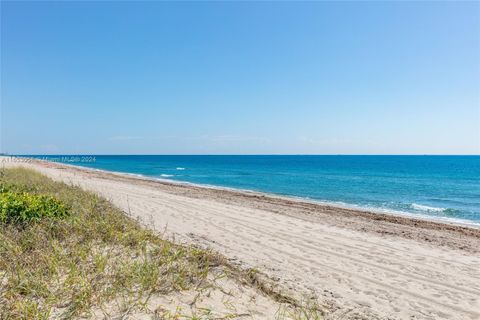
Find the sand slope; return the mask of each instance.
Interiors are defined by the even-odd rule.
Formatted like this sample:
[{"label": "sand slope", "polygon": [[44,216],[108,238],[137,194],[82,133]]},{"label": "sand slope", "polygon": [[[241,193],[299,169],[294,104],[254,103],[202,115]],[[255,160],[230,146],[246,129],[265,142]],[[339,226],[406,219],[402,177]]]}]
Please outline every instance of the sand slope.
[{"label": "sand slope", "polygon": [[[53,164],[35,162],[21,165],[32,167],[55,179],[74,184],[101,194],[130,215],[137,217],[179,241],[198,243],[212,248],[244,265],[256,267],[279,281],[280,285],[297,293],[317,295],[322,303],[330,307],[332,317],[344,319],[362,318],[369,319],[480,319],[480,231],[423,222],[384,219],[374,220],[365,213],[320,206],[272,197],[152,182],[134,178]],[[4,162],[2,166],[19,165],[13,162]]]}]

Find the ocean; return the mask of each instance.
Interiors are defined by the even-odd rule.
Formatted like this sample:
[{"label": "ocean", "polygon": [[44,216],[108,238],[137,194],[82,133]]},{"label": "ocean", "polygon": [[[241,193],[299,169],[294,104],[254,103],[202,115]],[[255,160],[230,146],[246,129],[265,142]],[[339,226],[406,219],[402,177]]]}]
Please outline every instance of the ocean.
[{"label": "ocean", "polygon": [[377,212],[402,214],[468,223],[480,224],[480,156],[371,156],[275,155],[240,155],[236,156],[210,155],[146,155],[110,156],[34,156],[39,158],[98,169],[139,175],[156,179],[165,179],[205,185],[257,191],[306,199],[339,206],[370,210]]}]

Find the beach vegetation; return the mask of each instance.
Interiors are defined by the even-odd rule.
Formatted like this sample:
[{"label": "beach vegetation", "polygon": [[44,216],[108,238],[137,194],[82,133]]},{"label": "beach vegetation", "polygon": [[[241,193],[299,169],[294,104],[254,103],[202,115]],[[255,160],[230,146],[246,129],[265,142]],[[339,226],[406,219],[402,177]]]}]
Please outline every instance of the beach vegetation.
[{"label": "beach vegetation", "polygon": [[14,192],[3,189],[0,193],[0,222],[5,223],[21,223],[31,221],[38,221],[44,218],[61,218],[68,215],[68,207],[63,203],[54,197],[51,196],[30,194],[26,192]]},{"label": "beach vegetation", "polygon": [[[195,247],[179,245],[165,239],[152,228],[145,228],[143,222],[132,219],[105,199],[74,186],[54,181],[32,170],[17,168],[1,170],[0,178],[1,191],[0,196],[1,211],[0,228],[0,319],[38,319],[96,317],[124,316],[136,312],[150,312],[160,319],[208,319],[219,318],[211,309],[194,308],[198,295],[216,286],[214,280],[225,277],[252,288],[278,302],[284,311],[278,314],[280,319],[289,312],[294,315],[306,309],[293,299],[281,294],[255,270],[241,270],[229,264],[227,259],[213,252]],[[182,292],[194,292],[195,296],[187,313],[180,308],[173,309],[158,307],[154,310],[149,310],[149,301],[160,296],[171,296]],[[221,316],[225,319],[243,318],[239,314],[232,312]],[[322,314],[319,307],[315,312]]]}]

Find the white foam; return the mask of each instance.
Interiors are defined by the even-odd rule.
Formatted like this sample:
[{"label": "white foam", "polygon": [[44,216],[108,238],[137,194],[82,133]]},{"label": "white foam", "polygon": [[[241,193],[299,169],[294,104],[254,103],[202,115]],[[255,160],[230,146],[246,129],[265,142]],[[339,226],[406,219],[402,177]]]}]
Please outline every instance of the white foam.
[{"label": "white foam", "polygon": [[167,178],[169,177],[173,177],[175,175],[167,174],[162,174],[159,176]]},{"label": "white foam", "polygon": [[411,206],[413,209],[421,211],[432,212],[442,212],[446,210],[446,208],[432,207],[424,205],[420,205],[420,204],[413,203]]},{"label": "white foam", "polygon": [[181,167],[177,167],[176,170],[185,170],[185,168]]}]

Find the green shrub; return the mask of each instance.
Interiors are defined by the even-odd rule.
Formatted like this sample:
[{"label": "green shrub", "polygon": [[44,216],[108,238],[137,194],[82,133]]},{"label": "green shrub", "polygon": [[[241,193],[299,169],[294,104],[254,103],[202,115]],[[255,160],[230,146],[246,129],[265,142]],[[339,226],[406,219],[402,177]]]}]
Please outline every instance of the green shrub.
[{"label": "green shrub", "polygon": [[68,215],[68,208],[59,200],[51,196],[30,194],[25,192],[22,193],[3,190],[0,193],[0,223],[18,223],[39,220],[43,218],[53,218],[64,217]]}]

